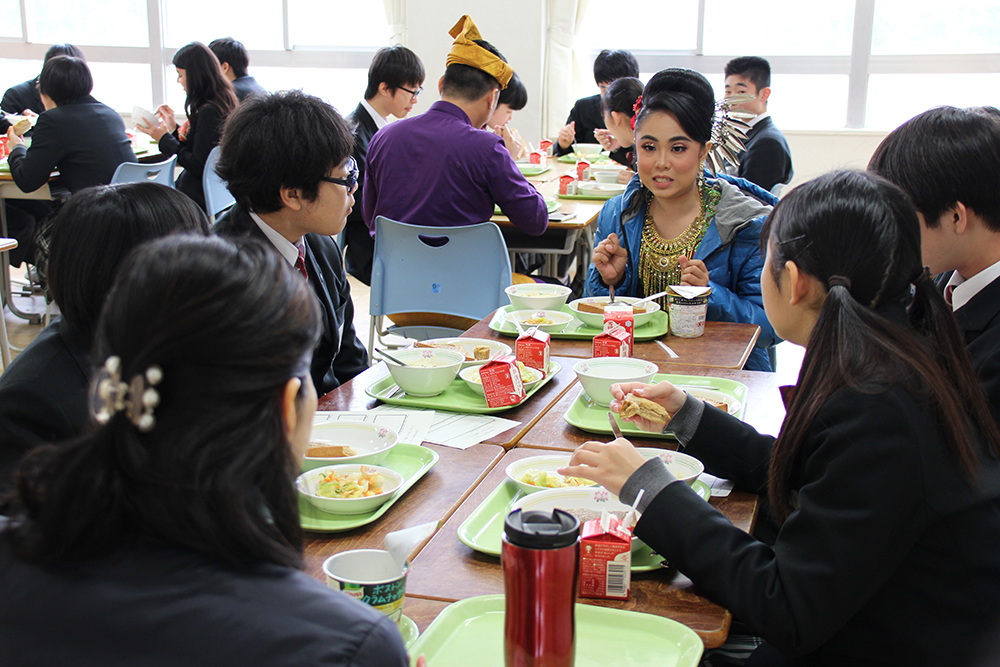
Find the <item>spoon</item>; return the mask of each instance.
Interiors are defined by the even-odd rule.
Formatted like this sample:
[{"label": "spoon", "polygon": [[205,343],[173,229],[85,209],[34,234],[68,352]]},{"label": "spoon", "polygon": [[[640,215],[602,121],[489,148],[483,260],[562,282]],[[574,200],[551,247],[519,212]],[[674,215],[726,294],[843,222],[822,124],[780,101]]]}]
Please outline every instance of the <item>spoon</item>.
[{"label": "spoon", "polygon": [[615,297],[615,291],[613,286],[609,284],[609,303],[614,303]]},{"label": "spoon", "polygon": [[401,366],[406,367],[410,365],[394,357],[383,350],[377,349],[376,350],[379,354],[385,358]]},{"label": "spoon", "polygon": [[623,518],[620,525],[625,528],[631,529],[632,525],[635,521],[636,509],[644,494],[645,489],[640,489],[636,497],[629,510]]},{"label": "spoon", "polygon": [[666,290],[646,297],[632,303],[633,306],[649,302],[667,295],[669,290]]},{"label": "spoon", "polygon": [[510,314],[506,314],[506,318],[513,323],[520,337],[526,333],[521,323],[514,317]]}]

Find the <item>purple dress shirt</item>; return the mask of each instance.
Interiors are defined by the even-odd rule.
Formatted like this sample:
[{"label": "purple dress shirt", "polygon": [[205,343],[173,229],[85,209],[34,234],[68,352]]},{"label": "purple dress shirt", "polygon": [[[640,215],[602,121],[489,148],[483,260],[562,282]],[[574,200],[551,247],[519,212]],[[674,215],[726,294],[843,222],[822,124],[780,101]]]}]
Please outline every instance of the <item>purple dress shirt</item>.
[{"label": "purple dress shirt", "polygon": [[543,197],[521,174],[499,136],[473,127],[467,114],[455,104],[438,100],[424,114],[392,123],[376,132],[369,145],[363,188],[363,218],[374,237],[375,218],[380,215],[399,222],[431,226],[461,226],[487,221],[493,216],[495,203],[519,230],[530,235],[541,235],[547,227],[548,215]]}]

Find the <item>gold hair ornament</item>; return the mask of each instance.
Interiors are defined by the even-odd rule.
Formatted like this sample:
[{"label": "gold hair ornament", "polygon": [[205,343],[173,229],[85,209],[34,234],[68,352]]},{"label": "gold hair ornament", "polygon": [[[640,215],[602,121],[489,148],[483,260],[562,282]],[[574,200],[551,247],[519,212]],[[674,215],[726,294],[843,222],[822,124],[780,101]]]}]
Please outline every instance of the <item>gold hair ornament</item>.
[{"label": "gold hair ornament", "polygon": [[754,113],[732,108],[736,105],[756,99],[754,95],[743,93],[724,98],[716,103],[711,136],[712,145],[707,156],[707,162],[713,173],[725,172],[724,162],[728,162],[738,167],[740,163],[738,157],[745,149],[744,143],[747,139],[747,132],[751,126],[745,121],[755,117]]},{"label": "gold hair ornament", "polygon": [[148,432],[155,427],[154,408],[159,404],[160,398],[158,391],[153,387],[161,382],[163,374],[159,366],[152,365],[142,374],[137,374],[126,384],[121,378],[121,359],[116,356],[109,356],[93,381],[91,412],[96,422],[102,425],[106,424],[119,412],[124,412],[131,422],[142,432]]}]

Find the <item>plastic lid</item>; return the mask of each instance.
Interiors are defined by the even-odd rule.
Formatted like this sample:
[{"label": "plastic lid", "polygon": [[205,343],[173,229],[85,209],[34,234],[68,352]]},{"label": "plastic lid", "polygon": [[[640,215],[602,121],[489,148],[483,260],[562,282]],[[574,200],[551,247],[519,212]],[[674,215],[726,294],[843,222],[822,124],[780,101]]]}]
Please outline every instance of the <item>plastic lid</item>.
[{"label": "plastic lid", "polygon": [[540,511],[523,511],[519,509],[510,513],[505,520],[505,537],[511,544],[521,547],[535,549],[557,549],[573,545],[579,539],[580,524],[576,517],[562,509],[553,509],[551,513]]}]

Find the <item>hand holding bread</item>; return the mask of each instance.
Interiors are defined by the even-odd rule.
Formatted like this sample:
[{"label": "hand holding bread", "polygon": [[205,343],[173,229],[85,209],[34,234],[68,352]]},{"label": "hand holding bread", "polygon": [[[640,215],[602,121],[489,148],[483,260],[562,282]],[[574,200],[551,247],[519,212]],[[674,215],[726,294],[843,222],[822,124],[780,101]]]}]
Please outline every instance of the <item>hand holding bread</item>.
[{"label": "hand holding bread", "polygon": [[610,406],[612,411],[619,413],[622,419],[633,423],[641,430],[649,432],[662,432],[664,426],[669,420],[685,403],[686,393],[668,382],[661,382],[654,385],[639,383],[623,383],[613,384],[611,388],[613,399]]}]

